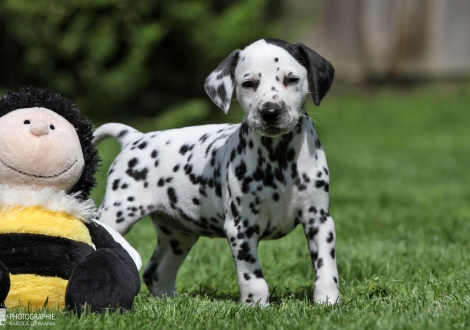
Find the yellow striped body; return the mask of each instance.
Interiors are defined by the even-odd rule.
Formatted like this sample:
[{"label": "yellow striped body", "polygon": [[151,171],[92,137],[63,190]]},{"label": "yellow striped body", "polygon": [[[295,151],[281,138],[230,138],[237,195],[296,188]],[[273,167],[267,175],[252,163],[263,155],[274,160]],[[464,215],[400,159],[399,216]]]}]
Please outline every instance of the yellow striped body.
[{"label": "yellow striped body", "polygon": [[[65,291],[71,271],[78,261],[93,250],[93,245],[89,231],[84,222],[75,217],[63,212],[55,212],[35,206],[23,207],[3,208],[0,214],[0,259],[6,266],[10,273],[11,287],[5,303],[8,308],[12,308],[20,306],[36,308],[42,308],[47,299],[47,308],[63,308],[65,301]],[[63,271],[64,266],[67,270]]]}]

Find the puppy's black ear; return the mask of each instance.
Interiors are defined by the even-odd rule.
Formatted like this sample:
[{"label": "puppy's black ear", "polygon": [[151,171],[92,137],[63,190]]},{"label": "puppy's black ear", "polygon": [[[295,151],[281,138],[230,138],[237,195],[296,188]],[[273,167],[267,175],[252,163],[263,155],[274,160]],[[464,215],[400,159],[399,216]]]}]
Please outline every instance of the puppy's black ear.
[{"label": "puppy's black ear", "polygon": [[205,91],[214,103],[222,109],[226,113],[228,112],[230,105],[235,83],[234,71],[238,63],[240,50],[235,50],[225,59],[218,66],[207,78],[205,82]]},{"label": "puppy's black ear", "polygon": [[317,53],[300,42],[295,45],[299,51],[303,58],[307,69],[309,85],[312,93],[313,102],[317,105],[319,105],[322,99],[328,91],[332,83],[334,76],[334,69],[330,62],[325,59]]}]

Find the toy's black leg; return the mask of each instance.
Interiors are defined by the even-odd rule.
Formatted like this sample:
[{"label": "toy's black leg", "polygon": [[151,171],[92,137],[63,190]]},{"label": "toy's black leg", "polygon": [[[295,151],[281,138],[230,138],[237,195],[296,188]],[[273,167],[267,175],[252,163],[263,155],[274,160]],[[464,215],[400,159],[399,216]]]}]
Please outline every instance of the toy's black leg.
[{"label": "toy's black leg", "polygon": [[75,311],[80,315],[84,307],[89,307],[92,312],[103,312],[108,309],[113,310],[119,309],[121,311],[130,309],[132,305],[134,298],[140,290],[140,281],[138,288],[135,279],[135,275],[133,269],[129,268],[129,265],[135,267],[131,260],[131,264],[124,262],[120,256],[111,249],[100,249],[84,257],[76,266],[70,278],[67,286],[65,300],[66,308]]},{"label": "toy's black leg", "polygon": [[7,269],[4,264],[0,261],[0,307],[4,307],[4,302],[9,292],[10,288],[10,280],[9,273]]}]

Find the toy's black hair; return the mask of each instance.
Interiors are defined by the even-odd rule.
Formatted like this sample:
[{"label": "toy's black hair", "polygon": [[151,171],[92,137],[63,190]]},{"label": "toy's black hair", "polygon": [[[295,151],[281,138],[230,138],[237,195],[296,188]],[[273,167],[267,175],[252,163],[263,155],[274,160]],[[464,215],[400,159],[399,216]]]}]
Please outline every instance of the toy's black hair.
[{"label": "toy's black hair", "polygon": [[82,175],[74,187],[67,194],[79,193],[78,197],[83,200],[88,198],[92,189],[96,184],[96,180],[95,176],[98,166],[101,161],[96,148],[92,143],[93,135],[93,127],[90,121],[80,113],[77,107],[67,99],[49,89],[44,89],[32,87],[24,87],[15,93],[9,92],[0,99],[0,117],[15,110],[24,108],[43,107],[55,112],[64,118],[74,126],[78,135],[84,159],[84,167]]}]

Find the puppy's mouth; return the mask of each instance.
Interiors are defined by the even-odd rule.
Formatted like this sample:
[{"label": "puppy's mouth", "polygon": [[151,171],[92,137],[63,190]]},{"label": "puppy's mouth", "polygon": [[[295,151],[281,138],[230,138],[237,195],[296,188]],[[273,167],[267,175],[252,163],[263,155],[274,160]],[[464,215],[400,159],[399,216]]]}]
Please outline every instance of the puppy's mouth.
[{"label": "puppy's mouth", "polygon": [[14,171],[24,175],[33,177],[38,178],[44,178],[46,179],[58,177],[67,172],[76,164],[78,160],[76,158],[69,167],[62,171],[58,173],[50,175],[41,175],[27,172],[19,170],[12,166],[6,163],[0,158],[0,162],[5,166]]},{"label": "puppy's mouth", "polygon": [[278,137],[290,132],[292,129],[289,127],[282,127],[273,125],[273,126],[266,127],[260,128],[254,128],[254,131],[258,134],[262,136],[273,137]]}]

